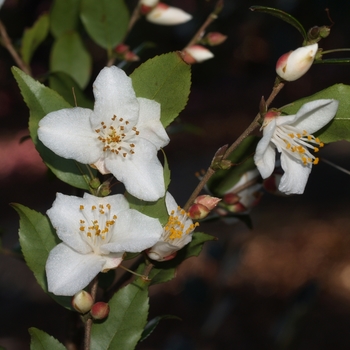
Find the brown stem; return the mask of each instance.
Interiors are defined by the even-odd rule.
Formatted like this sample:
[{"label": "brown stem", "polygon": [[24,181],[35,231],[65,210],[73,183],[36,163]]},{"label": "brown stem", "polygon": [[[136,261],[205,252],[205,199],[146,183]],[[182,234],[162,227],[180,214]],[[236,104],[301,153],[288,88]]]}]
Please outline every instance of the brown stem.
[{"label": "brown stem", "polygon": [[[90,350],[91,331],[92,325],[92,319],[91,317],[87,319],[84,326],[85,330],[84,335],[84,350]],[[94,302],[95,302],[98,285],[98,280],[97,276],[96,276],[92,283],[90,294],[91,294],[93,301]]]},{"label": "brown stem", "polygon": [[[226,151],[222,159],[227,159],[230,154],[237,148],[242,141],[260,125],[259,121],[261,117],[260,113],[258,113],[251,124],[248,127],[238,138]],[[216,170],[211,167],[209,167],[207,171],[193,192],[183,208],[187,212],[195,199],[199,194],[204,187],[207,182],[216,171]],[[265,104],[267,109],[274,99],[284,86],[285,84],[284,82],[280,82],[276,85],[275,85],[270,95]]]},{"label": "brown stem", "polygon": [[3,38],[3,43],[5,47],[9,52],[20,69],[27,74],[31,76],[31,71],[29,67],[25,64],[13,46],[10,38],[7,33],[5,25],[0,20],[0,33],[2,40]]}]

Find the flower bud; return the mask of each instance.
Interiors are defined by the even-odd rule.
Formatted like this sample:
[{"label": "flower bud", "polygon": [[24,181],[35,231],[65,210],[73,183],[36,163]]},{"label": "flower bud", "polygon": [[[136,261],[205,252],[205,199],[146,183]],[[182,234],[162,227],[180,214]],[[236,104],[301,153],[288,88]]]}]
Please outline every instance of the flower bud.
[{"label": "flower bud", "polygon": [[129,52],[130,48],[128,45],[122,44],[118,44],[114,49],[115,52],[122,55],[128,52]]},{"label": "flower bud", "polygon": [[166,5],[166,4],[159,2],[146,16],[147,20],[152,23],[162,25],[176,25],[184,23],[192,19],[192,16],[181,9]]},{"label": "flower bud", "polygon": [[108,304],[104,302],[96,302],[92,307],[90,313],[93,319],[97,320],[101,320],[107,317],[109,313],[110,309],[110,308]]},{"label": "flower bud", "polygon": [[91,308],[93,304],[93,300],[91,295],[87,292],[83,290],[81,290],[73,296],[72,301],[72,305],[75,310],[82,314],[84,314],[91,310]]},{"label": "flower bud", "polygon": [[188,213],[190,218],[193,219],[197,220],[205,218],[210,212],[210,210],[205,206],[201,204],[194,204],[189,208]]},{"label": "flower bud", "polygon": [[284,175],[279,173],[273,172],[273,173],[270,177],[266,178],[263,182],[263,188],[268,192],[272,194],[282,196],[286,196],[286,194],[282,192],[278,189],[281,179],[281,177]]},{"label": "flower bud", "polygon": [[199,204],[204,206],[210,211],[214,209],[221,200],[220,198],[213,197],[209,195],[199,195],[194,201],[195,204]]},{"label": "flower bud", "polygon": [[218,32],[210,32],[205,36],[204,40],[211,46],[214,46],[222,44],[227,38],[227,36],[222,34]]},{"label": "flower bud", "polygon": [[200,63],[206,60],[210,59],[214,57],[214,54],[206,48],[200,45],[194,45],[187,48],[183,51],[183,60],[187,63],[189,64]]},{"label": "flower bud", "polygon": [[159,0],[141,0],[140,4],[141,4],[140,10],[141,14],[145,15],[149,13],[159,2]]},{"label": "flower bud", "polygon": [[138,61],[140,60],[139,56],[138,56],[134,53],[132,51],[128,51],[124,56],[124,60],[128,62],[133,62]]},{"label": "flower bud", "polygon": [[318,44],[314,44],[312,45],[304,46],[285,54],[281,56],[277,62],[276,67],[276,72],[280,77],[286,81],[294,81],[298,79],[306,73],[310,68],[313,63],[315,57],[318,49]]}]

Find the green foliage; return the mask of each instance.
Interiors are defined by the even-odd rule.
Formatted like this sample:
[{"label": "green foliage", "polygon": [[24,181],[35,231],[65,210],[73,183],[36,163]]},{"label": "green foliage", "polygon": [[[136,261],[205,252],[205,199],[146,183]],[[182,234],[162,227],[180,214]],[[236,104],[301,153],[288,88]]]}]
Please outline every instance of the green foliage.
[{"label": "green foliage", "polygon": [[47,293],[56,301],[65,307],[70,309],[70,297],[60,297],[56,296],[51,293],[48,293],[45,269],[46,262],[50,251],[60,242],[48,218],[44,215],[19,204],[12,204],[13,208],[16,210],[20,217],[19,240],[24,258],[28,266],[32,271],[38,283],[46,293]]},{"label": "green foliage", "polygon": [[139,278],[132,283],[120,289],[109,302],[110,310],[109,316],[104,322],[98,323],[94,323],[92,327],[91,338],[91,349],[98,350],[112,350],[116,349],[133,350],[138,342],[147,322],[149,305],[148,290],[148,283]]},{"label": "green foliage", "polygon": [[66,350],[66,347],[53,337],[49,335],[43,331],[33,327],[28,330],[30,334],[31,338],[30,350]]},{"label": "green foliage", "polygon": [[45,14],[38,18],[33,27],[26,29],[23,36],[22,41],[22,45],[20,49],[21,56],[24,62],[29,65],[32,57],[35,51],[38,47],[46,38],[49,30],[49,15]]},{"label": "green foliage", "polygon": [[230,169],[226,170],[218,170],[210,179],[207,184],[207,187],[211,193],[215,196],[221,197],[236,184],[244,173],[255,168],[256,168],[253,157],[259,138],[254,136],[248,136],[228,158],[234,165]]},{"label": "green foliage", "polygon": [[251,6],[250,9],[251,11],[260,12],[266,13],[274,16],[290,24],[296,28],[302,35],[305,41],[308,39],[307,34],[304,28],[298,20],[289,14],[281,10],[273,8],[262,6]]},{"label": "green foliage", "polygon": [[158,325],[161,320],[171,319],[182,320],[178,317],[173,315],[161,315],[163,316],[158,316],[149,321],[146,326],[142,334],[140,341],[141,342],[147,338],[155,329]]},{"label": "green foliage", "polygon": [[61,35],[55,42],[51,51],[50,68],[51,72],[64,72],[74,79],[82,89],[85,88],[90,78],[92,61],[90,55],[85,48],[79,34],[74,31],[70,31]]},{"label": "green foliage", "polygon": [[[86,166],[79,163],[73,160],[60,157],[43,145],[40,141],[37,136],[38,123],[43,117],[49,113],[63,108],[67,108],[71,107],[65,100],[54,91],[35,80],[17,68],[13,66],[12,71],[21,91],[21,93],[30,111],[29,126],[30,135],[38,151],[45,163],[56,176],[61,180],[75,187],[87,190],[89,190],[89,173]],[[92,173],[96,175],[96,170],[91,169]]]},{"label": "green foliage", "polygon": [[161,121],[164,127],[168,126],[178,115],[184,108],[187,104],[191,83],[191,70],[190,66],[186,64],[178,53],[174,52],[165,54],[150,59],[141,65],[130,75],[137,97],[142,97],[154,100],[161,104]]},{"label": "green foliage", "polygon": [[81,11],[80,16],[87,32],[96,43],[110,52],[116,45],[122,41],[127,32],[129,20],[129,15],[128,10],[123,0],[98,0],[100,1],[92,0],[81,0]]},{"label": "green foliage", "polygon": [[62,35],[70,31],[74,31],[77,27],[79,19],[80,0],[54,0],[51,8],[50,15],[50,27],[52,35],[56,38],[58,38]]},{"label": "green foliage", "polygon": [[84,94],[82,90],[76,82],[70,76],[65,73],[61,72],[57,72],[55,73],[51,73],[49,77],[49,82],[50,88],[54,90],[62,96],[69,104],[73,106],[76,102],[77,106],[87,108],[93,109],[93,102],[87,98]]},{"label": "green foliage", "polygon": [[329,143],[343,140],[350,141],[350,98],[349,100],[350,92],[350,85],[336,84],[315,94],[296,101],[294,103],[283,109],[283,112],[290,114],[296,114],[302,105],[308,102],[320,99],[335,99],[339,101],[339,106],[335,118],[327,125],[315,134],[325,143]]}]

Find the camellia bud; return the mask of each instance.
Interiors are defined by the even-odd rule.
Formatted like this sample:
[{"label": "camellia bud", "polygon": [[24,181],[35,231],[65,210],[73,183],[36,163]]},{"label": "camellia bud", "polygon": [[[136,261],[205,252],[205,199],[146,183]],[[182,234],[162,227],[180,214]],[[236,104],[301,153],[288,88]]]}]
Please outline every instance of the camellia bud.
[{"label": "camellia bud", "polygon": [[181,9],[166,5],[166,4],[159,2],[146,16],[147,20],[152,23],[162,25],[176,25],[184,23],[192,19],[192,16]]},{"label": "camellia bud", "polygon": [[75,294],[72,299],[72,305],[75,310],[82,314],[84,314],[91,310],[93,304],[93,300],[91,295],[87,292],[83,290],[81,290],[81,291]]},{"label": "camellia bud", "polygon": [[281,56],[277,62],[276,67],[276,72],[280,77],[286,81],[294,81],[298,79],[306,73],[310,68],[313,63],[315,57],[318,49],[318,43],[302,47],[295,50],[285,54]]},{"label": "camellia bud", "polygon": [[200,45],[194,45],[187,48],[183,51],[183,60],[187,63],[189,64],[200,63],[206,60],[210,59],[214,57],[214,54],[206,48]]},{"label": "camellia bud", "polygon": [[214,209],[221,200],[220,198],[213,197],[209,195],[199,195],[194,201],[195,204],[199,204],[204,206],[210,211]]},{"label": "camellia bud", "polygon": [[222,34],[218,32],[209,32],[204,38],[208,45],[213,46],[219,45],[223,43],[227,38],[227,36]]},{"label": "camellia bud", "polygon": [[108,316],[110,309],[108,304],[104,302],[96,302],[92,307],[90,313],[93,318],[97,320],[100,320],[105,318]]}]

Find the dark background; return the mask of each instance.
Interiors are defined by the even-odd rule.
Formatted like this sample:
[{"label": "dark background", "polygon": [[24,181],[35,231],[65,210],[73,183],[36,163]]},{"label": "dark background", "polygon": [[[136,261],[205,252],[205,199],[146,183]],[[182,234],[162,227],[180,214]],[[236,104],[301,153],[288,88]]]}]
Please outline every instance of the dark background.
[{"label": "dark background", "polygon": [[[277,197],[267,194],[252,212],[253,231],[241,224],[209,223],[201,225],[200,230],[218,236],[218,241],[206,244],[200,258],[191,258],[181,265],[176,279],[163,285],[152,287],[150,317],[167,314],[176,315],[183,320],[164,320],[150,337],[137,348],[145,350],[156,349],[172,350],[257,349],[350,349],[350,295],[349,176],[321,162],[313,169],[304,196]],[[233,142],[256,115],[261,97],[270,95],[275,77],[274,65],[280,55],[301,45],[302,37],[293,27],[269,15],[250,12],[249,5],[262,5],[279,8],[293,14],[307,29],[315,25],[331,25],[324,8],[328,8],[334,24],[329,37],[319,44],[325,49],[350,47],[350,1],[298,0],[262,1],[258,3],[227,0],[217,21],[209,27],[209,31],[219,31],[228,36],[228,40],[220,46],[211,48],[216,58],[193,67],[193,85],[188,105],[181,115],[175,129],[186,130],[171,135],[171,143],[165,148],[172,173],[171,192],[180,204],[184,203],[197,183],[195,172],[208,166],[215,151],[224,144]],[[29,349],[28,327],[40,328],[64,342],[71,320],[71,316],[43,293],[25,264],[11,251],[18,246],[18,216],[8,203],[17,202],[44,213],[51,205],[57,192],[70,193],[69,187],[47,176],[45,168],[30,141],[19,142],[27,133],[28,112],[10,71],[13,61],[5,49],[0,48],[0,224],[3,253],[0,258],[0,345],[15,350]],[[214,1],[179,0],[168,2],[193,14],[192,22],[174,27],[159,27],[141,20],[126,42],[134,48],[146,38],[156,43],[156,47],[144,52],[143,59],[165,52],[182,49],[206,18],[214,5]],[[315,65],[304,77],[285,86],[272,105],[277,108],[337,83],[350,84],[350,67]],[[0,12],[0,16],[16,46],[26,26],[31,26],[39,14],[49,10],[51,1],[7,0]],[[320,155],[350,170],[349,146],[345,141],[326,146]],[[32,68],[36,77],[47,71],[48,54],[53,39],[49,37],[34,56]],[[93,80],[105,63],[104,52],[90,41],[88,47],[94,57]],[[126,70],[129,75],[138,64],[133,64]],[[90,83],[86,93],[91,94]],[[128,1],[130,8],[135,2]]]}]

